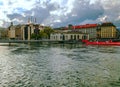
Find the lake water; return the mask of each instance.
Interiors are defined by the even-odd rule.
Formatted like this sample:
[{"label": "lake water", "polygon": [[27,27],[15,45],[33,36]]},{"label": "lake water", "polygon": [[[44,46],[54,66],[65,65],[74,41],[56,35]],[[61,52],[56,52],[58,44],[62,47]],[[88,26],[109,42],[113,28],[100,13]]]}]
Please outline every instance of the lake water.
[{"label": "lake water", "polygon": [[87,46],[80,44],[39,44],[35,43],[37,44],[18,44],[11,46],[0,46],[0,87],[120,87],[120,47],[114,46]]}]

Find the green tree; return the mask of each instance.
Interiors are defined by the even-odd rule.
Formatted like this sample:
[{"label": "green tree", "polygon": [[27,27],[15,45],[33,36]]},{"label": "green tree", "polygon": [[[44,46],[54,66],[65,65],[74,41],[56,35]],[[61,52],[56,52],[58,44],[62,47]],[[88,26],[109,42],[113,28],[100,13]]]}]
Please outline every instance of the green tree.
[{"label": "green tree", "polygon": [[38,34],[32,33],[31,38],[32,39],[36,39],[36,40],[41,38],[40,34]]},{"label": "green tree", "polygon": [[41,30],[40,33],[40,38],[43,39],[47,39],[48,37],[47,33],[44,32],[44,30]]},{"label": "green tree", "polygon": [[72,26],[74,25],[70,24],[68,26],[69,29],[72,29]]},{"label": "green tree", "polygon": [[45,27],[44,30],[44,34],[45,32],[48,36],[48,39],[50,39],[50,34],[54,32],[54,30],[50,27]]},{"label": "green tree", "polygon": [[32,32],[31,39],[33,39],[37,36],[33,33]]},{"label": "green tree", "polygon": [[36,35],[34,32],[31,36],[31,39],[37,39],[35,38],[40,39],[50,39],[50,34],[55,31],[50,27],[46,27],[42,30],[40,30],[39,34]]}]

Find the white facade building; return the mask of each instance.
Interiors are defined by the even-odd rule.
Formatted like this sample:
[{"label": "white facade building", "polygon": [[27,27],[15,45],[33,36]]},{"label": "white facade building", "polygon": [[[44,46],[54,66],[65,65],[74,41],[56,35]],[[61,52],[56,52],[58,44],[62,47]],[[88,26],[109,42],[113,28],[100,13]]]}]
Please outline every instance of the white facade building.
[{"label": "white facade building", "polygon": [[77,32],[68,32],[66,33],[52,33],[50,36],[50,40],[54,40],[58,41],[67,40],[65,41],[72,40],[77,40],[75,41],[85,39],[89,39],[89,35],[87,34],[85,34]]}]

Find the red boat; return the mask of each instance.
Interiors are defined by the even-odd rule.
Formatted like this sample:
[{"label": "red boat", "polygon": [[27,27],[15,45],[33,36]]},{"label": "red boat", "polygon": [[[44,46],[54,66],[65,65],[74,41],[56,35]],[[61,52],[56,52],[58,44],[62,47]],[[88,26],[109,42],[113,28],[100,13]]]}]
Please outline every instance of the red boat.
[{"label": "red boat", "polygon": [[83,40],[81,41],[87,45],[111,45],[120,46],[120,41],[118,42],[113,42],[112,40],[106,41],[91,41],[87,40]]}]

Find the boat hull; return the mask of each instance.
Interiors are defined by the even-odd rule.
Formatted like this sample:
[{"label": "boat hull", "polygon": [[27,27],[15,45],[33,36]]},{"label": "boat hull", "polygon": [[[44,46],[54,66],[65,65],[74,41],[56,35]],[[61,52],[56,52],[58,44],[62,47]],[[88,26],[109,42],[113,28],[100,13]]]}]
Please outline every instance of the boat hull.
[{"label": "boat hull", "polygon": [[120,46],[120,42],[113,42],[115,43],[111,42],[110,43],[108,42],[109,43],[105,42],[89,42],[85,44],[88,45],[113,45]]},{"label": "boat hull", "polygon": [[107,41],[101,42],[103,41],[97,41],[89,42],[91,41],[84,40],[83,42],[87,45],[111,45],[116,46],[120,46],[120,42],[117,42]]}]

